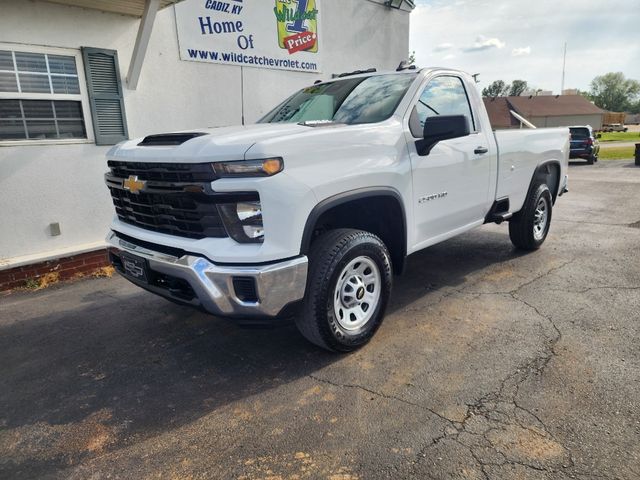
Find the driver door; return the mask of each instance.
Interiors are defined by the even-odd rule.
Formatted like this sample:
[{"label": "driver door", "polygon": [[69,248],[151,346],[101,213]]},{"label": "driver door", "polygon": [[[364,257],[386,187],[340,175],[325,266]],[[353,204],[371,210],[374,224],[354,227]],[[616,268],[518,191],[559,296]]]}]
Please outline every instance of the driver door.
[{"label": "driver door", "polygon": [[[479,131],[479,120],[474,116],[462,78],[448,74],[432,78],[424,88],[417,103],[412,110],[409,125],[408,145],[412,168],[412,173],[415,229],[414,246],[415,250],[438,242],[483,222],[489,191],[492,158],[496,155],[487,135],[492,133]],[[414,141],[424,136],[424,124],[427,118],[436,115],[465,115],[469,121],[470,135],[463,137],[439,141],[426,156],[418,154]]]}]

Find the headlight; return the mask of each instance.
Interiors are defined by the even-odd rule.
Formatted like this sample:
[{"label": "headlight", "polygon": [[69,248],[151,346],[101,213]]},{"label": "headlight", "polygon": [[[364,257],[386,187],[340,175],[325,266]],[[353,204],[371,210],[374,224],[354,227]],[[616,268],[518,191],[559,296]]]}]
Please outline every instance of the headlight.
[{"label": "headlight", "polygon": [[240,243],[262,243],[264,240],[264,234],[261,205],[259,201],[249,201],[243,202],[224,204],[218,206],[229,236]]},{"label": "headlight", "polygon": [[284,164],[282,158],[271,158],[259,160],[250,160],[212,163],[212,168],[219,177],[262,177],[275,175],[283,170]]}]

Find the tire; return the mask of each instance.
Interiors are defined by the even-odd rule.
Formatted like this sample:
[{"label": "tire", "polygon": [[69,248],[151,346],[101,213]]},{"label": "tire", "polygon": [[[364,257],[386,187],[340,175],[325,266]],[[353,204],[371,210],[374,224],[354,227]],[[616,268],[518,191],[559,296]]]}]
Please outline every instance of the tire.
[{"label": "tire", "polygon": [[538,249],[544,242],[549,231],[552,217],[552,197],[549,189],[547,185],[538,181],[532,187],[521,211],[514,215],[509,223],[509,233],[511,241],[516,248],[530,251]]},{"label": "tire", "polygon": [[587,164],[589,165],[593,165],[595,161],[595,157],[593,156],[589,156],[589,158],[587,160]]},{"label": "tire", "polygon": [[336,352],[350,352],[366,344],[376,332],[383,320],[392,285],[392,270],[389,253],[383,242],[376,236],[368,232],[351,229],[336,229],[328,232],[319,237],[313,244],[309,255],[309,270],[305,297],[301,314],[296,317],[296,325],[303,336],[312,343],[325,349]]}]

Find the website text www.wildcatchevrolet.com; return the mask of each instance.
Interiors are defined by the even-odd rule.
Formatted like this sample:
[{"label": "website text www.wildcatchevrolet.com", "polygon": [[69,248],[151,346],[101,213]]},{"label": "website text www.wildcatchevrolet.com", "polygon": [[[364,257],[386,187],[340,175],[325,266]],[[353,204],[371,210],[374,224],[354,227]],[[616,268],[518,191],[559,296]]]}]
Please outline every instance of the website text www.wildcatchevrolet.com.
[{"label": "website text www.wildcatchevrolet.com", "polygon": [[317,64],[310,62],[302,62],[298,60],[276,59],[270,57],[264,56],[229,53],[205,50],[187,49],[190,58],[206,60],[219,61],[233,63],[240,63],[244,64],[285,68],[292,68],[313,71],[317,71]]}]

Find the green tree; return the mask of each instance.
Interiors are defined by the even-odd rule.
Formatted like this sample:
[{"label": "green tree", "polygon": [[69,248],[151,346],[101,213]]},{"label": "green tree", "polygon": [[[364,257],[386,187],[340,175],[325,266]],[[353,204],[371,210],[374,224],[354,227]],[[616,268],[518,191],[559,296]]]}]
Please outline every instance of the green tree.
[{"label": "green tree", "polygon": [[511,85],[509,91],[509,96],[519,96],[521,95],[527,90],[528,86],[528,82],[523,80],[514,80]]},{"label": "green tree", "polygon": [[596,105],[603,109],[614,112],[622,112],[631,108],[634,104],[640,94],[640,82],[632,79],[627,79],[622,72],[609,72],[607,74],[594,78],[591,84],[590,96]]},{"label": "green tree", "polygon": [[496,80],[490,85],[482,90],[482,96],[487,97],[497,97],[504,96],[508,93],[510,89],[510,85],[505,84],[505,82],[501,80]]},{"label": "green tree", "polygon": [[585,91],[583,90],[577,89],[577,94],[584,97],[590,101],[594,101],[593,100],[589,91]]}]

